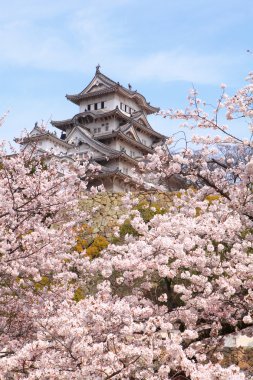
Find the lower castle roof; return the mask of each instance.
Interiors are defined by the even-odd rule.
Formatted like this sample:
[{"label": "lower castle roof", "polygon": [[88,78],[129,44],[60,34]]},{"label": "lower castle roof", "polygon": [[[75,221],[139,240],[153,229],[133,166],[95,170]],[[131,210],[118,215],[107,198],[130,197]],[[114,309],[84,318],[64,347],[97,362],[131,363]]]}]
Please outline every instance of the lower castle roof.
[{"label": "lower castle roof", "polygon": [[109,139],[113,137],[117,137],[128,142],[128,143],[137,147],[141,149],[141,150],[145,150],[148,153],[153,153],[153,149],[152,148],[145,145],[138,141],[128,137],[123,132],[119,131],[115,131],[109,134],[101,134],[97,136],[94,137],[95,140],[105,140]]}]

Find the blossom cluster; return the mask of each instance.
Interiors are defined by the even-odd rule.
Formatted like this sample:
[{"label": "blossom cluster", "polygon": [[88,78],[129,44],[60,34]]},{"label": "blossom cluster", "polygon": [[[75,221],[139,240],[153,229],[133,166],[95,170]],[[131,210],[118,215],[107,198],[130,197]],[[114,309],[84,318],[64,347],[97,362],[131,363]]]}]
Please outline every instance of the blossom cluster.
[{"label": "blossom cluster", "polygon": [[[61,163],[34,156],[29,150],[8,158],[2,150],[0,160],[0,274],[1,278],[0,299],[1,322],[0,379],[53,380],[108,379],[155,380],[163,379],[212,380],[241,380],[251,378],[236,366],[224,367],[222,363],[222,347],[225,336],[253,325],[253,209],[252,202],[253,162],[250,153],[241,158],[219,154],[217,144],[234,143],[241,153],[246,148],[251,149],[251,142],[232,135],[225,125],[219,125],[217,115],[221,109],[227,110],[228,120],[239,115],[250,119],[252,102],[252,82],[232,97],[226,96],[224,84],[214,113],[209,117],[195,90],[190,93],[188,110],[164,111],[163,116],[173,119],[182,119],[190,127],[211,128],[222,133],[224,137],[193,138],[202,146],[196,153],[186,145],[180,153],[169,152],[167,147],[157,147],[153,156],[149,155],[139,169],[145,178],[162,185],[174,177],[179,178],[184,188],[173,194],[165,211],[146,220],[136,207],[138,195],[125,194],[124,204],[128,211],[126,215],[136,234],[127,234],[121,244],[111,244],[92,260],[84,249],[74,249],[76,224],[83,223],[84,216],[77,205],[85,189],[85,176],[89,166],[73,164],[72,169]],[[77,300],[74,295],[77,288],[82,290],[83,297]],[[173,139],[168,139],[167,144],[173,144]]]}]

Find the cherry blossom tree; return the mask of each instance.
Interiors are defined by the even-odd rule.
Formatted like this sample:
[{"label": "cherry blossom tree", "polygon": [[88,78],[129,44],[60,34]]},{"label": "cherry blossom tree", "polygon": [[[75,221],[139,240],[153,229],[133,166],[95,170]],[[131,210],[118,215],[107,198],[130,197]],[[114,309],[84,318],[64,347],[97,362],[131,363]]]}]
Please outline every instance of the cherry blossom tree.
[{"label": "cherry blossom tree", "polygon": [[[64,275],[65,283],[76,278],[75,273],[69,269],[68,258],[70,247],[74,242],[73,226],[79,223],[83,216],[80,212],[78,205],[79,200],[85,187],[85,182],[78,179],[86,172],[86,167],[79,168],[78,164],[72,163],[71,168],[67,165],[42,156],[36,156],[33,149],[27,149],[20,153],[14,153],[8,156],[2,145],[0,153],[0,181],[1,185],[0,196],[0,279],[1,283],[0,292],[0,313],[1,317],[0,328],[1,343],[0,352],[0,359],[11,356],[36,336],[36,328],[34,324],[36,317],[36,311],[43,313],[43,304],[53,302],[52,300],[63,300],[63,292],[61,295],[61,279]],[[46,291],[50,286],[50,292]],[[3,374],[1,378],[5,378]]]},{"label": "cherry blossom tree", "polygon": [[[219,132],[219,136],[195,136],[192,141],[201,145],[196,155],[187,141],[180,154],[168,154],[167,147],[159,147],[140,168],[147,175],[168,180],[173,174],[184,177],[189,187],[173,195],[167,212],[155,215],[148,222],[134,206],[138,200],[138,195],[125,194],[124,202],[129,211],[120,222],[128,218],[136,233],[127,235],[121,244],[111,244],[97,257],[91,260],[86,253],[73,250],[73,227],[81,218],[76,207],[81,185],[76,172],[65,170],[62,176],[57,175],[60,171],[56,164],[33,160],[24,152],[21,156],[3,159],[0,173],[2,210],[0,217],[1,239],[1,346],[0,374],[2,379],[67,379],[107,379],[154,380],[162,379],[219,380],[235,380],[250,379],[250,375],[242,373],[237,366],[223,367],[222,362],[223,337],[253,325],[253,254],[253,219],[252,198],[253,162],[250,156],[236,162],[217,156],[216,144],[232,144],[252,148],[251,137],[245,140],[233,135],[224,123],[219,123],[220,112],[225,110],[227,119],[246,118],[252,134],[252,105],[253,75],[249,75],[249,84],[230,97],[225,94],[225,85],[211,116],[207,113],[205,104],[199,99],[194,89],[189,96],[189,107],[185,110],[170,110],[162,112],[163,117],[183,120],[184,127],[209,129]],[[74,293],[77,286],[83,289],[83,299],[76,302]],[[174,145],[172,137],[167,143]]]}]

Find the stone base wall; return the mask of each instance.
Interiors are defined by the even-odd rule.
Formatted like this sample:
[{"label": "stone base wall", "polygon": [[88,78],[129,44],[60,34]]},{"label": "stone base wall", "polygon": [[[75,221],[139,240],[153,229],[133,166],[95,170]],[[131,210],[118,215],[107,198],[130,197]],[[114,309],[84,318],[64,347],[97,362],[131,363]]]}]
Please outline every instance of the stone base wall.
[{"label": "stone base wall", "polygon": [[[87,212],[90,217],[89,223],[93,230],[94,235],[100,234],[104,236],[109,240],[113,235],[114,227],[116,227],[118,223],[118,219],[127,212],[127,211],[122,198],[127,195],[124,193],[115,193],[106,192],[102,193],[99,193],[93,196],[82,202],[81,208]],[[164,193],[160,192],[134,192],[131,196],[133,199],[138,198],[140,202],[154,202],[160,207],[167,209],[170,202],[172,196],[171,192]]]}]

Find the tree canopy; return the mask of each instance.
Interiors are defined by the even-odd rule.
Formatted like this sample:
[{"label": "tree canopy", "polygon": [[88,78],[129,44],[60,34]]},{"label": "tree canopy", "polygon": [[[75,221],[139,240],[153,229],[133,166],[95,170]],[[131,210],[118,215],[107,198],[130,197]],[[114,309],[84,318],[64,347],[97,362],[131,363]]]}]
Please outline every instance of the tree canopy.
[{"label": "tree canopy", "polygon": [[[75,235],[84,218],[78,203],[85,191],[85,172],[89,168],[76,163],[71,166],[39,156],[28,150],[9,157],[1,150],[0,177],[0,282],[0,334],[1,338],[0,357],[0,378],[10,380],[23,379],[32,380],[131,379],[146,379],[237,380],[250,379],[249,374],[243,373],[234,365],[227,367],[222,363],[222,349],[225,336],[253,325],[253,254],[253,216],[252,199],[253,161],[250,153],[236,159],[218,154],[217,144],[224,146],[233,144],[238,149],[252,149],[252,74],[248,84],[231,97],[225,94],[225,86],[211,116],[206,112],[206,105],[199,99],[194,89],[189,96],[189,107],[185,110],[166,110],[161,115],[173,119],[182,119],[185,127],[210,129],[221,132],[220,137],[194,137],[194,142],[201,144],[197,154],[186,144],[178,154],[168,154],[167,147],[158,147],[139,170],[145,175],[165,179],[173,175],[183,176],[189,186],[175,194],[166,212],[153,213],[148,219],[136,208],[128,193],[124,198],[129,211],[126,217],[136,233],[129,233],[117,244],[110,244],[97,255],[90,256]],[[226,110],[227,121],[240,117],[248,121],[250,132],[248,141],[232,135],[226,125],[219,123],[218,116],[221,110]],[[82,297],[76,297],[77,288],[82,290]],[[173,145],[173,138],[166,142]]]}]

